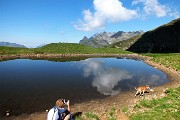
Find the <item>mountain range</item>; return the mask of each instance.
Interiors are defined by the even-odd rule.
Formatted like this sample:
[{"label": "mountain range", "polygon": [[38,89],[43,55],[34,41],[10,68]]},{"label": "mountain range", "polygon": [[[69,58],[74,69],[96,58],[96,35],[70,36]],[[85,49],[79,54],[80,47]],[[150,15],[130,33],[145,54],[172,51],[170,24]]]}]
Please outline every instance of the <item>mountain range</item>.
[{"label": "mountain range", "polygon": [[15,43],[5,42],[0,42],[0,46],[15,47],[24,48],[26,48],[26,46]]},{"label": "mountain range", "polygon": [[180,18],[178,18],[168,23],[154,29],[146,32],[144,33],[143,31],[127,32],[120,31],[118,32],[106,32],[98,33],[89,38],[87,38],[86,36],[78,43],[83,44],[89,46],[96,47],[94,48],[101,47],[106,47],[106,46],[115,48],[122,49],[133,52],[140,53],[179,53],[180,51]]},{"label": "mountain range", "polygon": [[104,47],[117,42],[126,40],[133,37],[139,35],[141,35],[145,32],[141,31],[137,31],[129,32],[120,31],[116,32],[105,32],[97,33],[92,36],[89,38],[88,38],[85,36],[82,40],[81,39],[79,43],[82,44],[93,47],[97,48],[100,47]]},{"label": "mountain range", "polygon": [[127,50],[132,52],[141,53],[179,53],[180,51],[180,18],[179,18],[170,22],[155,29],[147,32],[142,35],[141,37],[136,40],[135,41]]}]

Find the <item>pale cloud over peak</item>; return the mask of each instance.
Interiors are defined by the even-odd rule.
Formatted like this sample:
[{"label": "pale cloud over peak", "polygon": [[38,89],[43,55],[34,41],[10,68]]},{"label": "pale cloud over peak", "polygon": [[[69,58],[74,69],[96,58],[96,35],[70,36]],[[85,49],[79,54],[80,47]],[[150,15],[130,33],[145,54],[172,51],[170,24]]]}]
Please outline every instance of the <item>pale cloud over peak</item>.
[{"label": "pale cloud over peak", "polygon": [[122,3],[118,0],[94,0],[93,2],[94,8],[94,12],[92,12],[89,10],[84,10],[83,13],[83,20],[80,19],[74,26],[77,30],[86,31],[90,31],[98,29],[104,28],[106,23],[109,22],[109,23],[113,22],[117,22],[126,21],[134,18],[137,17],[138,14],[137,14],[136,10],[133,10],[125,8]]}]

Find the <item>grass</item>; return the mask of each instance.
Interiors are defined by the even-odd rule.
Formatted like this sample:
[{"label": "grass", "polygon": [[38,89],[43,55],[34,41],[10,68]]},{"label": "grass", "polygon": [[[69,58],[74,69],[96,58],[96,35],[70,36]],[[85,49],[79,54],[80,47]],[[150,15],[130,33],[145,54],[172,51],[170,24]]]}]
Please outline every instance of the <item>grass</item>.
[{"label": "grass", "polygon": [[128,111],[128,107],[124,107],[123,109],[122,107],[122,112],[127,113]]},{"label": "grass", "polygon": [[[169,89],[169,91],[166,97],[158,99],[149,100],[145,99],[141,100],[140,103],[135,105],[134,108],[135,113],[131,114],[130,117],[131,120],[176,120],[180,119],[180,87],[179,87],[175,89]],[[138,106],[138,110],[137,108]]]},{"label": "grass", "polygon": [[0,55],[4,55],[17,54],[28,54],[33,52],[32,49],[24,48],[20,48],[10,47],[0,46]]},{"label": "grass", "polygon": [[164,54],[141,54],[143,55],[152,57],[152,59],[151,60],[157,63],[162,64],[167,67],[170,67],[176,70],[180,70],[180,53],[172,53],[166,54],[168,53]]},{"label": "grass", "polygon": [[141,37],[141,35],[136,35],[138,36],[135,36],[126,40],[118,42],[108,46],[108,47],[113,48],[117,48],[117,47],[121,49],[126,50],[127,49]]},{"label": "grass", "polygon": [[22,48],[6,47],[0,46],[0,55],[10,55],[15,54],[13,55],[20,54],[129,54],[132,52],[125,51],[120,49],[112,48],[94,48],[80,44],[70,43],[52,43],[47,45],[46,45],[40,48]]},{"label": "grass", "polygon": [[131,53],[123,50],[120,50],[112,48],[94,48],[80,44],[68,43],[53,43],[48,45],[47,45],[41,48],[37,49],[37,51],[41,51],[45,53],[56,53],[71,54],[100,54],[107,53],[105,54],[110,54],[114,53],[112,54],[127,53]]},{"label": "grass", "polygon": [[114,106],[109,113],[109,116],[108,120],[116,120],[115,110]]}]

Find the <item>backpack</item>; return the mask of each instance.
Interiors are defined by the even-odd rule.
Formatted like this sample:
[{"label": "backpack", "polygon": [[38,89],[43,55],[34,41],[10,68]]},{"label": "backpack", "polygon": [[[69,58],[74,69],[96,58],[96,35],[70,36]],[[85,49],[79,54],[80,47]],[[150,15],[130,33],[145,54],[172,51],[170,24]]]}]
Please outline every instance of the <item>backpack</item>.
[{"label": "backpack", "polygon": [[63,120],[63,114],[66,109],[62,110],[58,109],[60,108],[54,107],[51,109],[50,108],[50,112],[49,110],[47,117],[47,120]]}]

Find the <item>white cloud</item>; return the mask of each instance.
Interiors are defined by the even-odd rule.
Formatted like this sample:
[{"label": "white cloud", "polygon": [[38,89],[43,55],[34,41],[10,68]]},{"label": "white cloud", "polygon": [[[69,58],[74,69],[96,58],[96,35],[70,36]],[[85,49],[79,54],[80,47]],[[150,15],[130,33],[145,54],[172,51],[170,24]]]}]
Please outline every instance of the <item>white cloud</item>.
[{"label": "white cloud", "polygon": [[143,16],[156,15],[158,17],[163,17],[169,15],[169,16],[173,16],[177,18],[179,15],[179,14],[176,10],[172,10],[167,4],[165,5],[160,4],[158,1],[159,0],[134,0],[132,3],[132,5],[136,5],[141,3],[142,5],[143,3],[143,14],[140,15]]},{"label": "white cloud", "polygon": [[74,28],[81,31],[91,31],[99,29],[103,29],[107,23],[112,23],[126,21],[133,19],[138,17],[142,19],[147,18],[147,16],[149,16],[153,15],[159,18],[162,17],[169,16],[177,18],[179,18],[180,16],[179,12],[173,8],[168,5],[170,4],[162,4],[157,0],[133,0],[132,5],[137,8],[135,9],[129,9],[123,6],[122,2],[119,0],[93,0],[93,12],[88,9],[83,11],[82,13],[83,15],[83,19],[79,19],[76,23],[73,24]]},{"label": "white cloud", "polygon": [[126,21],[127,20],[131,19],[137,15],[136,11],[135,10],[131,10],[124,7],[123,7],[122,3],[118,0],[94,0],[94,2],[96,13],[98,16],[102,16],[106,18],[108,20],[112,22]]},{"label": "white cloud", "polygon": [[117,22],[126,21],[132,19],[138,15],[136,11],[137,10],[133,10],[125,8],[122,3],[118,0],[94,0],[93,2],[94,8],[94,12],[92,12],[89,10],[84,10],[83,13],[83,20],[80,19],[74,26],[77,30],[86,31],[90,31],[98,29],[104,28],[106,23],[109,22]]},{"label": "white cloud", "polygon": [[87,77],[91,75],[93,75],[93,79],[92,86],[97,88],[98,89],[96,90],[105,95],[114,95],[118,94],[121,90],[120,88],[115,90],[114,89],[115,85],[116,87],[120,81],[126,79],[131,79],[132,77],[132,75],[127,71],[120,69],[112,67],[108,67],[101,61],[94,59],[88,59],[84,61],[83,62],[84,66],[83,71],[84,69],[84,76]]}]

